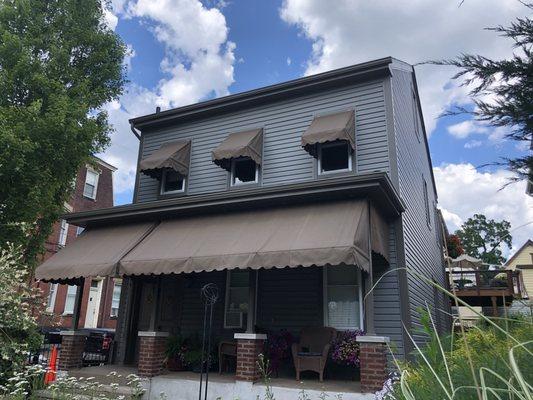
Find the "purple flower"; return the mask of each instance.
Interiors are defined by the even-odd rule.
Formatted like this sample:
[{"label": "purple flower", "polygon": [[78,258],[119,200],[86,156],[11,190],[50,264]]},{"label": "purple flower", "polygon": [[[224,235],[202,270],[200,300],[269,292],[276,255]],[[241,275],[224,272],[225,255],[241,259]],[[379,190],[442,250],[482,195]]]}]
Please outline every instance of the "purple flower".
[{"label": "purple flower", "polygon": [[360,335],[364,335],[364,331],[360,330],[353,330],[349,331],[342,331],[338,332],[337,337],[332,341],[332,346],[331,358],[337,363],[342,365],[359,367],[359,345],[356,340],[356,337]]}]

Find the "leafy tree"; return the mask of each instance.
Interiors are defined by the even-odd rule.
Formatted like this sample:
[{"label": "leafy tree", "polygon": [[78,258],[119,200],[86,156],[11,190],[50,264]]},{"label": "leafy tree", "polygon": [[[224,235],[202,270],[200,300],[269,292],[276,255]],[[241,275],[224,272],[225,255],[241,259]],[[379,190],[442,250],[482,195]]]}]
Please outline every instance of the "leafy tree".
[{"label": "leafy tree", "polygon": [[[71,192],[71,184],[79,168],[90,159],[91,155],[100,151],[108,144],[111,129],[102,106],[120,95],[125,81],[125,70],[123,64],[126,48],[120,38],[104,24],[102,0],[0,0],[0,247],[5,247],[8,241],[24,247],[26,261],[34,263],[43,245]],[[28,225],[32,230],[29,236],[25,234]]]},{"label": "leafy tree", "polygon": [[464,254],[464,250],[461,244],[461,240],[458,235],[452,234],[447,236],[446,241],[447,248],[449,257],[454,258],[456,258],[461,255]]},{"label": "leafy tree", "polygon": [[484,263],[496,265],[504,263],[505,259],[502,255],[502,245],[505,245],[511,249],[512,243],[512,237],[510,233],[511,224],[506,220],[496,221],[492,219],[487,219],[485,215],[479,214],[474,214],[474,216],[468,219],[455,234],[460,238],[462,246],[467,254],[482,260]]},{"label": "leafy tree", "polygon": [[[475,120],[489,124],[493,126],[507,128],[508,132],[505,136],[508,140],[530,143],[533,150],[533,20],[528,17],[518,18],[507,27],[501,26],[488,29],[513,41],[514,53],[512,59],[494,60],[481,55],[463,54],[454,59],[432,62],[439,65],[450,65],[460,68],[452,79],[464,79],[462,85],[471,86],[470,95],[476,105],[473,110],[462,107],[457,107],[448,111],[444,115],[471,114]],[[513,158],[504,158],[500,161],[492,164],[499,165],[504,165],[515,174],[511,182],[527,179],[533,182],[533,153],[529,150],[525,155]],[[528,9],[533,10],[533,3],[523,3]]]}]

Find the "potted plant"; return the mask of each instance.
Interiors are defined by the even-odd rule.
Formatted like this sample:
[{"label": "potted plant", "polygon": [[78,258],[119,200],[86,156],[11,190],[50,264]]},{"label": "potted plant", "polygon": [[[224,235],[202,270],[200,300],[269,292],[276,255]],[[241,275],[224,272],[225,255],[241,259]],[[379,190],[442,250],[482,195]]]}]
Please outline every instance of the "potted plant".
[{"label": "potted plant", "polygon": [[294,341],[292,334],[285,330],[275,332],[269,332],[267,344],[267,356],[268,354],[270,372],[276,377],[278,377],[280,368],[284,362],[288,360],[291,352],[291,346]]},{"label": "potted plant", "polygon": [[353,367],[358,368],[360,363],[359,354],[359,344],[356,340],[357,336],[364,335],[363,330],[349,330],[345,331],[339,331],[336,337],[331,344],[331,359],[338,365],[349,369],[348,374],[353,377]]},{"label": "potted plant", "polygon": [[176,335],[169,338],[167,342],[166,353],[166,363],[168,371],[183,371],[185,368],[185,356],[187,353],[187,348],[184,339],[180,335]]}]

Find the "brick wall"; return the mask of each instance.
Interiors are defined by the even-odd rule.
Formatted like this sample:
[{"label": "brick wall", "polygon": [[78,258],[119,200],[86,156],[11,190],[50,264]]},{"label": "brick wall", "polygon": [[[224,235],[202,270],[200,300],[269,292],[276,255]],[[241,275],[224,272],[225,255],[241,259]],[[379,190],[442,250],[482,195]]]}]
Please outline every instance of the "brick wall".
[{"label": "brick wall", "polygon": [[[113,170],[101,164],[97,164],[91,167],[100,173],[98,183],[96,198],[92,199],[83,196],[87,170],[86,165],[77,173],[75,189],[69,204],[73,212],[91,210],[113,206]],[[67,294],[67,285],[58,285],[53,314],[39,312],[38,322],[42,326],[51,326],[67,328],[72,327],[72,315],[64,315],[64,310]],[[103,283],[97,327],[112,329],[116,329],[116,318],[111,316],[111,303],[114,285],[112,278],[106,278]],[[53,230],[45,244],[46,251],[43,257],[43,262],[56,253],[60,249],[59,242],[61,224],[59,220],[54,225]],[[86,278],[80,318],[80,327],[84,327],[89,297],[91,278]],[[69,224],[68,229],[66,245],[77,239],[77,227]],[[40,282],[36,285],[43,291],[43,301],[47,301],[50,290],[50,284]]]},{"label": "brick wall", "polygon": [[257,362],[259,354],[263,352],[264,348],[264,340],[250,339],[238,339],[237,343],[236,378],[238,380],[251,381],[251,382],[259,380],[261,376]]},{"label": "brick wall", "polygon": [[371,393],[382,389],[384,383],[387,379],[388,375],[387,366],[387,348],[385,343],[360,343],[360,374],[361,388],[362,392],[369,392]]},{"label": "brick wall", "polygon": [[152,377],[158,375],[160,375],[163,370],[163,366],[165,355],[167,336],[141,336],[142,332],[139,332],[139,351],[138,374],[143,377]]},{"label": "brick wall", "polygon": [[58,362],[58,369],[62,371],[66,371],[74,369],[78,369],[82,367],[82,360],[86,337],[82,335],[76,334],[72,334],[68,335],[62,335],[61,349]]}]

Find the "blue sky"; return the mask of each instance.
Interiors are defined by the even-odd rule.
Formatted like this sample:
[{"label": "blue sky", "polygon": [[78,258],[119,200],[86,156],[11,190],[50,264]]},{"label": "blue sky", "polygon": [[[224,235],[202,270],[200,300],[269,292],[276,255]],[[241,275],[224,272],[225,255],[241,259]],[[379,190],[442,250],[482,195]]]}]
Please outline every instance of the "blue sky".
[{"label": "blue sky", "polygon": [[[156,2],[145,0],[113,0],[107,15],[108,22],[130,47],[131,55],[128,61],[128,76],[130,83],[124,96],[108,108],[110,118],[116,129],[111,146],[102,157],[119,168],[115,177],[115,204],[131,202],[137,144],[127,125],[127,118],[153,112],[157,104],[165,109],[231,93],[240,92],[343,66],[391,55],[413,64],[430,59],[448,58],[463,52],[481,53],[491,57],[509,57],[511,50],[508,42],[482,28],[507,23],[517,16],[526,14],[526,9],[514,0],[469,0],[459,7],[459,3],[430,0],[423,2],[391,3],[384,0],[371,2],[352,0],[325,2],[321,0],[235,1],[164,0]],[[510,220],[514,227],[533,219],[533,204],[520,184],[498,192],[508,175],[498,167],[475,168],[505,157],[521,154],[526,150],[501,139],[505,131],[476,123],[467,116],[436,118],[444,109],[457,105],[472,107],[465,90],[449,79],[453,72],[450,68],[422,65],[416,67],[419,87],[441,207],[452,230],[475,212],[482,212],[493,218]],[[533,234],[530,226],[516,230],[514,248]]]}]

